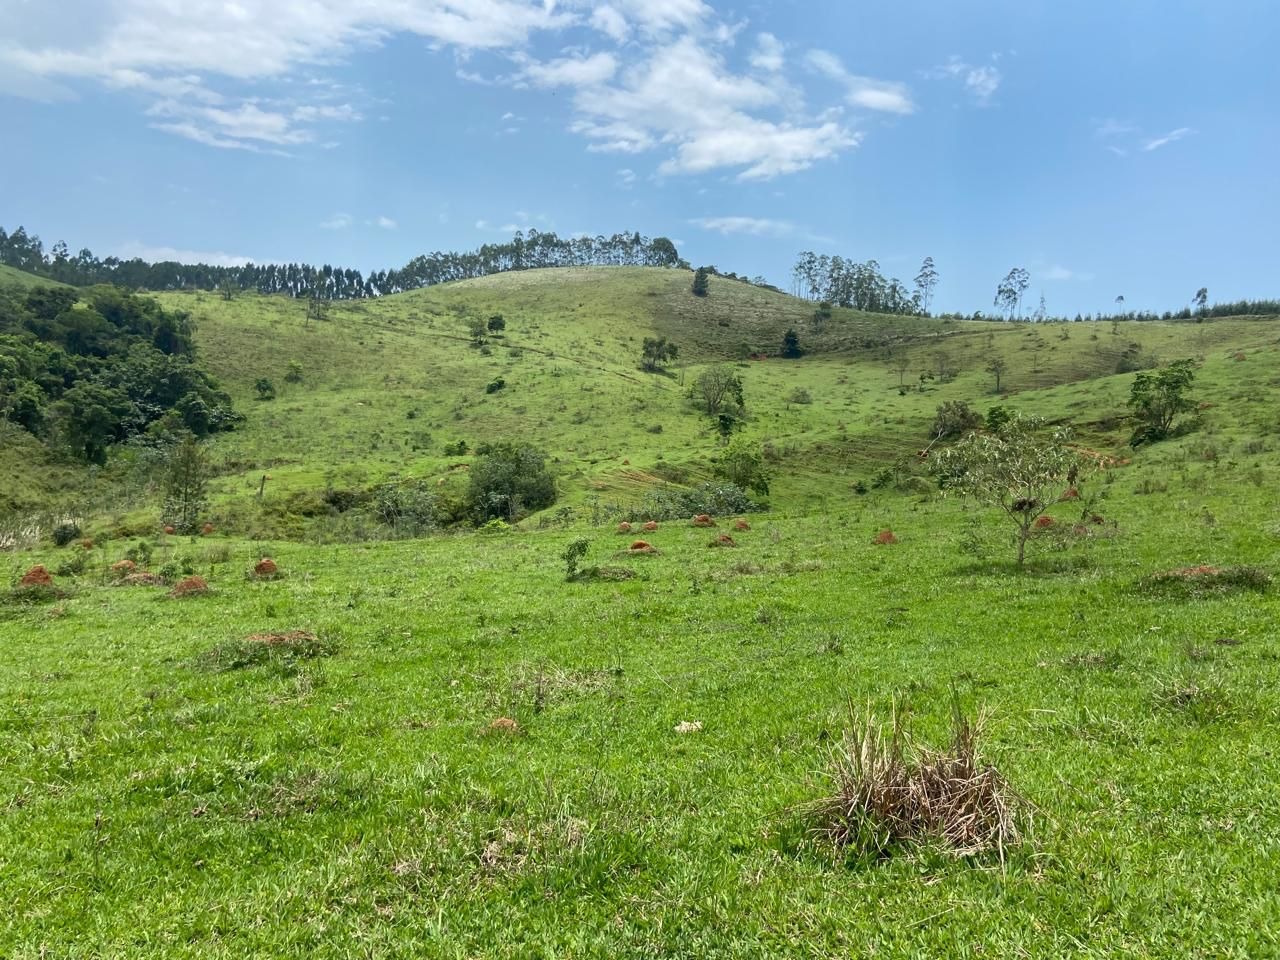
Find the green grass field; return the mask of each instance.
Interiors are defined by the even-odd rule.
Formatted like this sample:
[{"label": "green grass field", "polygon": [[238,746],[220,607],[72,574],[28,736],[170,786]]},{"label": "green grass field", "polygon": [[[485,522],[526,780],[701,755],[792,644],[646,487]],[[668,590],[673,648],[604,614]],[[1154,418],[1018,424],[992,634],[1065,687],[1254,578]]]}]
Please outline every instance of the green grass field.
[{"label": "green grass field", "polygon": [[[335,309],[307,326],[303,304],[249,296],[161,295],[198,318],[201,355],[232,393],[248,422],[214,441],[216,535],[193,539],[159,535],[154,491],[129,463],[92,478],[3,439],[6,470],[39,492],[42,478],[92,509],[93,550],[47,544],[0,556],[10,585],[33,563],[46,563],[66,596],[38,604],[0,602],[0,876],[0,956],[669,957],[1029,956],[1258,957],[1280,954],[1280,691],[1277,589],[1155,590],[1144,577],[1199,564],[1280,572],[1280,325],[1261,318],[1182,324],[975,325],[838,313],[821,336],[806,326],[811,304],[714,279],[706,302],[687,296],[688,274],[616,268],[504,275]],[[856,714],[907,709],[921,741],[942,744],[954,693],[968,713],[988,712],[985,753],[1029,804],[1029,829],[1007,856],[959,857],[935,846],[903,847],[881,860],[842,854],[813,837],[807,808],[830,791],[830,756]],[[1083,491],[1104,521],[1069,535],[1082,506],[1063,502],[1017,573],[1005,520],[930,490],[852,489],[927,443],[934,408],[952,398],[1073,421],[1087,446],[1128,461],[1085,479]],[[289,496],[401,475],[460,483],[446,442],[531,438],[553,456],[568,520],[543,530],[535,517],[507,532],[359,541],[288,511]],[[627,556],[612,506],[633,503],[668,464],[707,477],[718,449],[710,422],[691,408],[680,384],[720,360],[739,364],[751,416],[744,433],[771,448],[771,512],[751,515],[748,532],[665,523],[650,535],[658,556]],[[1197,357],[1198,430],[1135,453],[1124,446],[1129,375],[1113,372],[1130,342],[1160,361]],[[110,569],[143,532],[152,570],[184,567],[209,579],[210,595],[170,600],[165,587],[115,586]],[[561,552],[577,536],[591,541],[586,563],[628,569],[632,580],[566,582]],[[639,372],[639,342],[656,333],[674,338],[685,357],[664,376]],[[942,353],[959,374],[900,396],[895,358],[907,356],[909,384]],[[508,327],[485,355],[466,342],[465,318],[503,313]],[[736,361],[743,347],[773,353],[791,325],[811,352],[800,360]],[[293,630],[318,638],[300,650],[246,639]],[[263,554],[277,560],[284,578],[259,582],[246,574]],[[995,353],[1009,360],[1001,399],[984,367]],[[277,399],[254,400],[256,378],[274,379]],[[304,367],[302,383],[283,382],[291,359]],[[515,719],[518,733],[491,730],[496,718]],[[728,530],[738,546],[709,549]],[[887,527],[901,542],[872,545]]]}]

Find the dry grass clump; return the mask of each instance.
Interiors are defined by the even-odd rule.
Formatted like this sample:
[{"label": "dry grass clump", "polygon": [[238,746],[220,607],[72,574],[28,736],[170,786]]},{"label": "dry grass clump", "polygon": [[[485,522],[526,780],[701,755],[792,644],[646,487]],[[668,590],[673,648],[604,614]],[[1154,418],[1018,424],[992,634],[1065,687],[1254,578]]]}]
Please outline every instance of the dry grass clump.
[{"label": "dry grass clump", "polygon": [[996,768],[985,762],[978,747],[984,718],[968,721],[957,704],[953,705],[951,744],[942,751],[912,744],[896,708],[888,728],[869,714],[863,723],[855,725],[833,757],[835,793],[816,804],[812,812],[814,834],[838,847],[885,857],[898,845],[936,841],[965,856],[997,851],[1002,861],[1006,849],[1020,841],[1019,825],[1025,803]]},{"label": "dry grass clump", "polygon": [[228,641],[205,652],[197,661],[198,666],[213,672],[227,672],[265,664],[275,664],[289,671],[296,668],[296,662],[334,655],[338,649],[334,643],[305,630],[253,633],[241,640]]},{"label": "dry grass clump", "polygon": [[1273,581],[1270,573],[1257,566],[1220,567],[1209,565],[1199,565],[1160,572],[1139,580],[1139,587],[1146,591],[1164,594],[1198,596],[1245,591],[1262,592],[1268,589]]},{"label": "dry grass clump", "polygon": [[117,584],[121,586],[166,586],[164,578],[156,574],[144,571],[142,572],[129,573],[118,580]]}]

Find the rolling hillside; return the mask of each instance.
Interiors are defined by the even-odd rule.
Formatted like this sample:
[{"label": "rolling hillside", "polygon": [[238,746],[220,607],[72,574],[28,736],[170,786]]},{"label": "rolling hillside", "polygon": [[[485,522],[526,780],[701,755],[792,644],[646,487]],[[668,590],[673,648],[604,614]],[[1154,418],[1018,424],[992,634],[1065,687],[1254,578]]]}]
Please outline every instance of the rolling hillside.
[{"label": "rolling hillside", "polygon": [[[686,398],[690,386],[707,364],[729,362],[743,380],[749,417],[743,433],[764,445],[774,474],[770,503],[776,509],[814,513],[847,501],[855,487],[927,444],[934,409],[946,400],[965,400],[981,411],[998,402],[1082,427],[1090,444],[1110,450],[1127,439],[1124,402],[1132,375],[1115,373],[1127,355],[1148,363],[1203,356],[1200,393],[1218,408],[1223,432],[1266,416],[1247,399],[1280,374],[1275,323],[1263,318],[1187,323],[1008,325],[869,315],[838,309],[820,331],[813,328],[813,304],[740,282],[713,279],[709,298],[691,296],[687,272],[644,268],[573,268],[503,274],[375,300],[332,304],[325,319],[307,321],[305,302],[243,294],[230,302],[210,293],[165,293],[157,299],[196,318],[200,356],[230,391],[247,422],[213,442],[219,523],[265,536],[300,536],[306,524],[291,513],[326,488],[365,489],[392,476],[428,479],[447,490],[464,483],[466,459],[444,454],[445,445],[508,438],[534,441],[555,460],[563,505],[616,509],[636,500],[652,485],[710,478],[719,447],[713,423]],[[105,507],[123,517],[146,506],[145,479],[121,485],[127,462],[109,469],[100,485],[14,430],[7,431],[3,462],[14,481],[11,498],[33,509],[52,491],[70,507]],[[646,336],[666,336],[681,347],[679,360],[659,375],[639,370],[640,344]],[[502,315],[506,327],[480,348],[470,342],[467,321]],[[797,361],[777,358],[786,329],[796,328],[806,355]],[[1007,361],[1000,398],[986,367],[993,355]],[[254,384],[265,377],[276,386],[276,399],[258,400]],[[291,363],[300,371],[300,382],[288,382]]]}]

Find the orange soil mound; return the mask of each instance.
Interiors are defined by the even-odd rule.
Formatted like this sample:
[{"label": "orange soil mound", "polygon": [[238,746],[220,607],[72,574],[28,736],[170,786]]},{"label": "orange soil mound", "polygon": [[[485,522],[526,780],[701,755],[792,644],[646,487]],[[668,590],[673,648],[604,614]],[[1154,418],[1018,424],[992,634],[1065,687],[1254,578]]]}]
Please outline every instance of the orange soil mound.
[{"label": "orange soil mound", "polygon": [[656,532],[659,528],[657,521],[647,521],[642,528],[645,532]]},{"label": "orange soil mound", "polygon": [[632,526],[629,522],[623,521],[618,524],[617,531],[620,535],[632,532]]},{"label": "orange soil mound", "polygon": [[201,531],[202,535],[210,535],[214,533],[215,529],[213,524],[207,522],[202,526]]},{"label": "orange soil mound", "polygon": [[716,525],[713,519],[709,515],[703,514],[701,515],[696,515],[692,521],[692,525],[696,527],[713,527]]},{"label": "orange soil mound", "polygon": [[708,544],[711,547],[737,547],[736,543],[732,537],[727,534],[722,534]]},{"label": "orange soil mound", "polygon": [[1040,516],[1035,522],[1035,528],[1042,529],[1051,527],[1055,524],[1055,520],[1052,517],[1046,516]]},{"label": "orange soil mound", "polygon": [[734,523],[734,530],[741,532],[745,532],[751,530],[750,524],[746,521],[742,519],[737,519]]},{"label": "orange soil mound", "polygon": [[895,534],[890,530],[885,529],[879,532],[872,541],[877,545],[893,545],[899,542]]},{"label": "orange soil mound", "polygon": [[123,577],[136,572],[136,564],[133,560],[124,559],[112,564],[110,568],[111,573],[117,577]]},{"label": "orange soil mound", "polygon": [[206,594],[210,591],[207,582],[201,576],[192,576],[179,581],[169,595],[176,598]]},{"label": "orange soil mound", "polygon": [[36,565],[27,570],[19,582],[19,587],[45,587],[52,586],[53,582],[52,578],[44,565]]},{"label": "orange soil mound", "polygon": [[629,552],[636,553],[657,553],[656,549],[649,542],[642,540],[635,540],[629,548]]},{"label": "orange soil mound", "polygon": [[272,558],[268,557],[264,557],[255,564],[253,571],[254,575],[258,577],[272,577],[278,574],[278,566]]},{"label": "orange soil mound", "polygon": [[499,717],[492,721],[488,728],[491,733],[508,734],[515,734],[520,732],[521,728],[517,721],[511,718],[505,717]]}]

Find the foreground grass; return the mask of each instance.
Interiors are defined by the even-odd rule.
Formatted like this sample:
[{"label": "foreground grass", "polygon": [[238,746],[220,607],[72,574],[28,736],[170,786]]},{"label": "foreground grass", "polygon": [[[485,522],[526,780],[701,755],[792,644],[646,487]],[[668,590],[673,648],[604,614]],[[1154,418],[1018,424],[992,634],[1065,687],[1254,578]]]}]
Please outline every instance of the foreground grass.
[{"label": "foreground grass", "polygon": [[[262,544],[170,541],[153,562],[184,553],[215,591],[183,602],[165,599],[163,590],[106,586],[107,545],[62,602],[0,609],[0,894],[11,907],[0,922],[0,952],[7,956],[681,956],[1018,955],[1261,956],[1280,950],[1279,852],[1277,594],[1248,591],[1179,598],[1143,592],[1144,575],[1198,563],[1280,565],[1273,510],[1250,485],[1226,484],[1188,499],[1118,496],[1106,507],[1120,527],[1063,551],[1041,547],[1028,575],[1011,573],[1004,541],[973,533],[957,505],[870,499],[822,517],[756,517],[736,549],[707,549],[711,532],[671,523],[651,536],[660,556],[614,558],[626,538],[595,529],[589,562],[632,566],[636,580],[566,583],[559,552],[580,531],[468,536],[362,546],[267,546],[287,576],[262,583],[244,577]],[[823,769],[854,705],[908,701],[923,739],[943,737],[953,688],[966,706],[994,712],[986,751],[1036,809],[1030,840],[1004,865],[909,849],[881,862],[839,856],[810,837],[801,809],[831,789]],[[324,641],[306,656],[277,652],[238,669],[226,650],[254,632],[308,630]],[[902,542],[876,548],[871,536],[891,524]],[[489,732],[496,717],[516,719],[519,735]],[[701,732],[675,734],[680,721],[701,721]],[[14,559],[64,561],[69,551]]]}]

